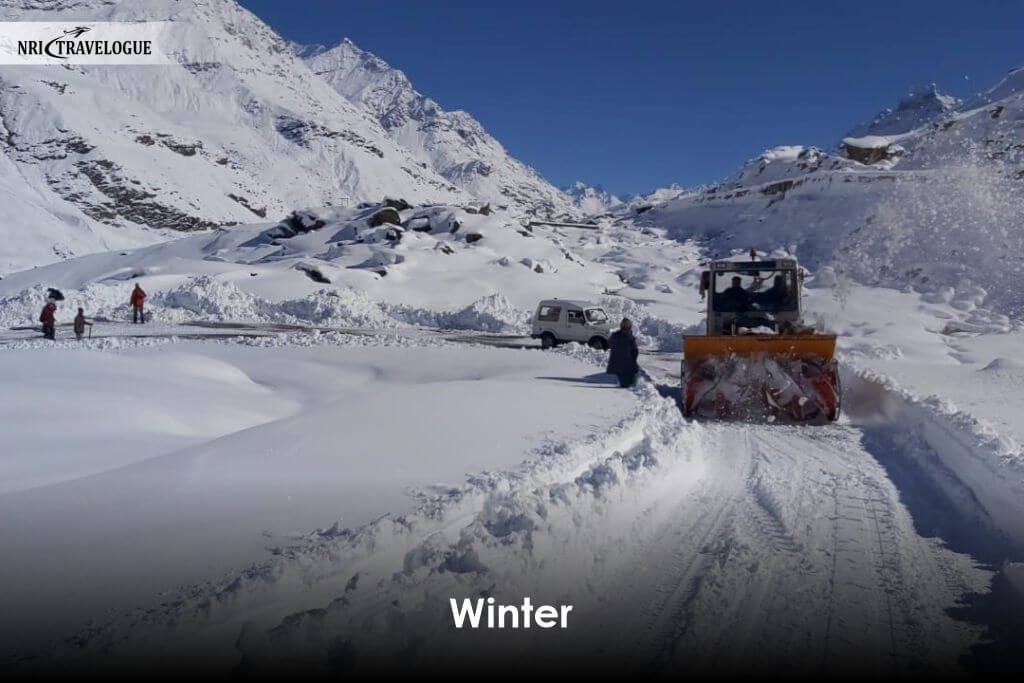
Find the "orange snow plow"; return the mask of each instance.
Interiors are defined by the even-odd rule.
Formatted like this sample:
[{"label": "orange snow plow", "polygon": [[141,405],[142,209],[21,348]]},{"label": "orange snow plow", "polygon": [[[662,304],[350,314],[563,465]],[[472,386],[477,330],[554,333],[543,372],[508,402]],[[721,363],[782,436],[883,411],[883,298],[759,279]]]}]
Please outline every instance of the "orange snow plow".
[{"label": "orange snow plow", "polygon": [[743,419],[776,418],[800,422],[837,420],[840,408],[840,392],[838,366],[835,357],[836,335],[818,333],[802,324],[799,268],[794,259],[778,259],[771,261],[718,261],[711,264],[711,270],[702,274],[701,291],[708,301],[707,334],[683,336],[682,391],[683,410],[687,416]]}]

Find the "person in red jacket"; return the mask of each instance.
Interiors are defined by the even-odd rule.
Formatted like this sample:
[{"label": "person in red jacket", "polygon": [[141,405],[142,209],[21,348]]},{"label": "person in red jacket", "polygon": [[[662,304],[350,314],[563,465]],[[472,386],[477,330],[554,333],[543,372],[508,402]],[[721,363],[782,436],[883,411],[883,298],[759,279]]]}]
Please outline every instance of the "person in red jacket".
[{"label": "person in red jacket", "polygon": [[49,300],[44,306],[40,315],[39,320],[42,324],[42,328],[43,334],[45,339],[55,340],[55,319],[56,305],[53,300]]},{"label": "person in red jacket", "polygon": [[145,323],[144,310],[143,310],[146,294],[137,282],[131,294],[130,300],[133,311],[133,323]]}]

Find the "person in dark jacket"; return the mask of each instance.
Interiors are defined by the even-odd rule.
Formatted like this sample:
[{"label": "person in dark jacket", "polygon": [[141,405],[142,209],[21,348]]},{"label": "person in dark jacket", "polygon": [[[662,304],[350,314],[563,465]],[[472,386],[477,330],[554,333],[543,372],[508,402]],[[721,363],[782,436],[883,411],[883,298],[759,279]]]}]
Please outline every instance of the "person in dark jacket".
[{"label": "person in dark jacket", "polygon": [[86,325],[91,327],[92,323],[88,322],[85,318],[83,308],[79,307],[78,311],[73,323],[73,330],[77,340],[81,340],[84,334]]},{"label": "person in dark jacket", "polygon": [[130,301],[133,311],[133,323],[145,323],[144,304],[146,298],[146,294],[139,284],[136,283],[130,297]]},{"label": "person in dark jacket", "polygon": [[607,372],[617,376],[621,387],[631,387],[635,382],[639,369],[637,361],[639,353],[638,346],[632,331],[632,323],[627,317],[621,321],[619,330],[613,333],[610,338],[610,351]]},{"label": "person in dark jacket", "polygon": [[742,313],[748,311],[752,300],[752,295],[742,285],[742,279],[738,276],[733,276],[731,282],[731,286],[716,297],[716,303],[721,311]]},{"label": "person in dark jacket", "polygon": [[55,340],[55,321],[56,303],[52,300],[48,300],[41,312],[39,319],[42,325],[42,331],[45,339]]}]

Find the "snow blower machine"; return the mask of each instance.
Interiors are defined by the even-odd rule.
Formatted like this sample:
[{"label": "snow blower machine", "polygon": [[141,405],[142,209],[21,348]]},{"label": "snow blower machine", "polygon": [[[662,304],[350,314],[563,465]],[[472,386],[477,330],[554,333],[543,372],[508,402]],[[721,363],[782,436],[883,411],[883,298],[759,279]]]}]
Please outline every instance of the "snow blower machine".
[{"label": "snow blower machine", "polygon": [[801,308],[802,275],[796,259],[784,259],[745,261],[715,261],[701,275],[700,290],[707,303],[706,334],[683,336],[682,387],[683,412],[688,416],[720,418],[781,420],[797,422],[823,422],[837,420],[840,410],[840,388],[837,362],[834,358],[836,335],[820,334],[803,323]]}]

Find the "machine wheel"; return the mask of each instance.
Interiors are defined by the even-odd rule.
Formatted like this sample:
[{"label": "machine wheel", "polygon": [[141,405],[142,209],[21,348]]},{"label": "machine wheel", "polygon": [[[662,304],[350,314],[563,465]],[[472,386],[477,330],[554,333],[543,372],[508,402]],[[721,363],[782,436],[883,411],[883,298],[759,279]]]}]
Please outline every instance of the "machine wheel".
[{"label": "machine wheel", "polygon": [[599,336],[595,336],[589,340],[588,344],[591,348],[603,351],[608,349],[608,342],[604,338]]},{"label": "machine wheel", "polygon": [[685,359],[681,361],[680,376],[680,397],[679,404],[682,414],[687,418],[692,418],[694,414],[694,410],[690,404],[691,398],[691,394],[689,384],[689,376],[688,367]]},{"label": "machine wheel", "polygon": [[841,413],[842,401],[842,388],[840,375],[837,369],[834,374],[835,382],[835,392],[836,400],[834,412],[828,416],[830,421],[837,421]]},{"label": "machine wheel", "polygon": [[543,349],[550,349],[555,346],[556,342],[554,335],[549,332],[544,332],[541,337],[541,344]]}]

